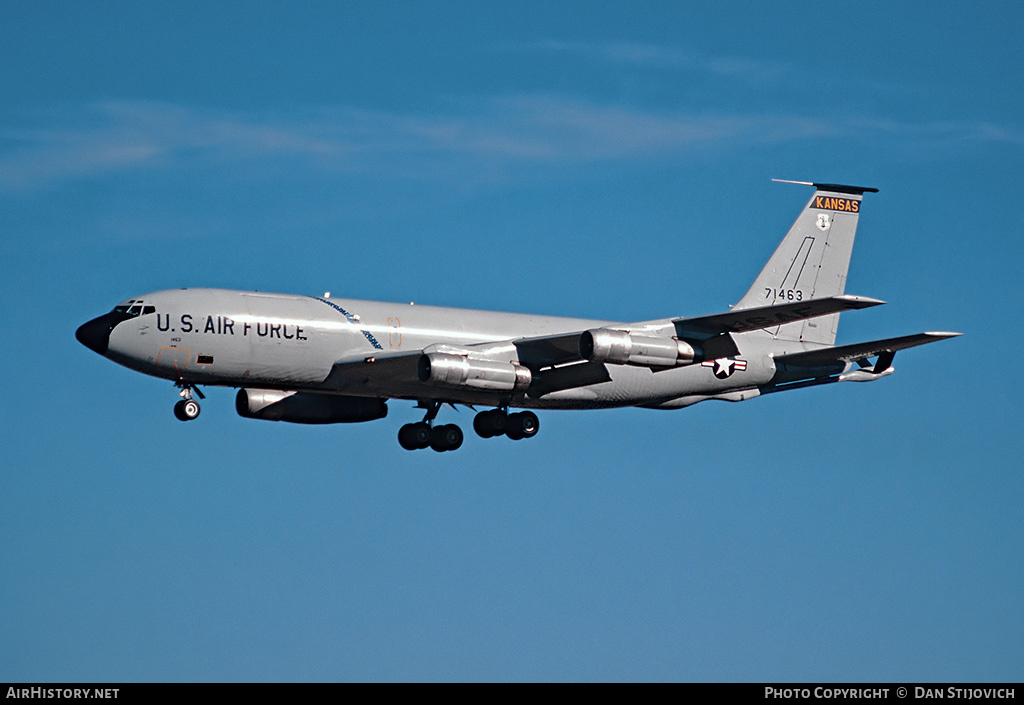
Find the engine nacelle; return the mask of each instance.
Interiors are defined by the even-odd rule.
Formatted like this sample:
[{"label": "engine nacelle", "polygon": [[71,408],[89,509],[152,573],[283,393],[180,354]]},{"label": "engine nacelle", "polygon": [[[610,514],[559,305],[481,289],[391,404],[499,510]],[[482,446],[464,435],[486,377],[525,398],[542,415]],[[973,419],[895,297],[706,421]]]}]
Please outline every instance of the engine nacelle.
[{"label": "engine nacelle", "polygon": [[517,391],[527,388],[532,381],[532,375],[529,369],[516,363],[474,359],[465,356],[445,353],[426,353],[419,358],[417,371],[419,380],[424,383],[496,391]]},{"label": "engine nacelle", "polygon": [[236,410],[242,417],[307,424],[350,423],[369,421],[385,417],[387,413],[387,406],[383,399],[344,396],[261,389],[240,389],[236,397]]},{"label": "engine nacelle", "polygon": [[581,334],[579,345],[580,354],[586,360],[651,367],[666,367],[688,365],[701,361],[702,357],[701,351],[685,341],[672,338],[661,338],[636,336],[626,331],[607,329],[592,329]]}]

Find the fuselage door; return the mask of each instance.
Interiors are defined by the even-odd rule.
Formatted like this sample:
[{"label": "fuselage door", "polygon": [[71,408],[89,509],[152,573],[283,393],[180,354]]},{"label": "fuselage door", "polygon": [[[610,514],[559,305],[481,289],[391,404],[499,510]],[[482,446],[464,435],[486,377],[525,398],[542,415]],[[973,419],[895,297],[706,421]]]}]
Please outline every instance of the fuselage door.
[{"label": "fuselage door", "polygon": [[190,351],[186,348],[171,346],[166,346],[159,349],[155,365],[159,369],[174,373],[182,373],[186,368],[189,362],[190,356]]}]

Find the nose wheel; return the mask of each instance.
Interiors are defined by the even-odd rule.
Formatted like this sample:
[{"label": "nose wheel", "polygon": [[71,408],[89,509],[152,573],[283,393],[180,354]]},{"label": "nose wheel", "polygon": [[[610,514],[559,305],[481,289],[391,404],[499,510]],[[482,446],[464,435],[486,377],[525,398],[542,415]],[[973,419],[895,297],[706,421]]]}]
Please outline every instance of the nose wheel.
[{"label": "nose wheel", "polygon": [[197,418],[201,411],[199,403],[192,397],[193,391],[201,398],[205,398],[203,394],[193,385],[185,384],[178,384],[181,388],[179,395],[183,398],[174,405],[174,414],[180,421],[189,421]]},{"label": "nose wheel", "polygon": [[174,406],[174,413],[177,418],[182,421],[187,421],[195,419],[199,414],[201,410],[198,402],[192,399],[183,400],[178,401]]}]

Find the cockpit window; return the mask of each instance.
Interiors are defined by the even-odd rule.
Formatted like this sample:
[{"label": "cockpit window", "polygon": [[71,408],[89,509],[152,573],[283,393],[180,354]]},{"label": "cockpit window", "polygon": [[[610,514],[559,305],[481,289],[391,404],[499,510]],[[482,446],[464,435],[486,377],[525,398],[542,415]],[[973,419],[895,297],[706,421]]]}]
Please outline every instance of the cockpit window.
[{"label": "cockpit window", "polygon": [[139,300],[130,300],[127,302],[114,307],[114,312],[132,317],[136,317],[151,313],[155,313],[155,306],[149,305],[143,305],[143,301]]}]

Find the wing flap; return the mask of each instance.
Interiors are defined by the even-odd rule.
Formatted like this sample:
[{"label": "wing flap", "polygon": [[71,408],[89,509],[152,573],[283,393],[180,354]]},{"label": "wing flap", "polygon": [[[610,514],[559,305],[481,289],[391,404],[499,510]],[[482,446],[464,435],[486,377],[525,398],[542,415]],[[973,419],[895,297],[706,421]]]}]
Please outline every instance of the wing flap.
[{"label": "wing flap", "polygon": [[331,371],[323,383],[324,387],[333,391],[342,391],[352,393],[384,392],[396,383],[403,384],[417,381],[416,367],[422,351],[397,353],[386,353],[375,355],[362,355],[355,359],[342,359],[334,364]]},{"label": "wing flap", "polygon": [[532,369],[554,366],[582,360],[580,353],[580,339],[582,331],[565,334],[530,338],[514,339],[513,344],[517,350],[520,363]]}]

